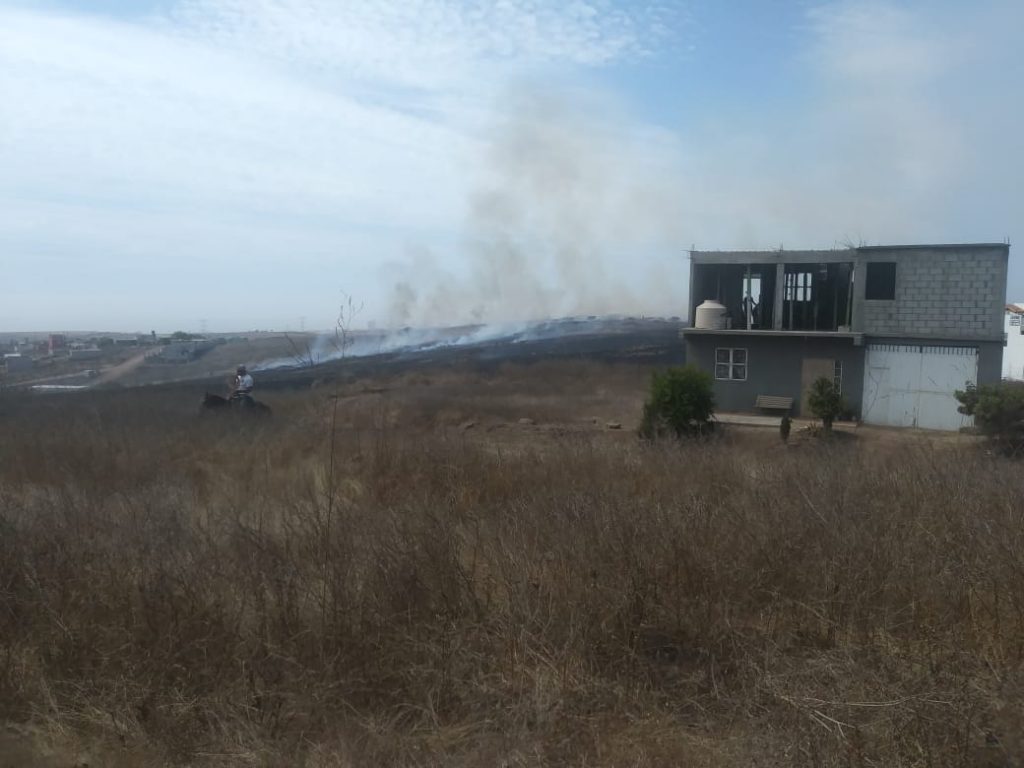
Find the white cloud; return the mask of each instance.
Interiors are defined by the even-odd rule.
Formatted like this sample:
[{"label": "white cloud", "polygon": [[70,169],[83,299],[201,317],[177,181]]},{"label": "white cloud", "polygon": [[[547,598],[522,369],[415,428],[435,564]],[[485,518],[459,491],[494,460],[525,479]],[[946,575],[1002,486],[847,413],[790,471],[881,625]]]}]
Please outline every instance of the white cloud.
[{"label": "white cloud", "polygon": [[617,5],[605,0],[554,2],[550,0],[334,0],[185,0],[174,15],[187,31],[233,49],[269,56],[300,66],[324,68],[327,74],[434,90],[457,84],[470,85],[498,63],[524,67],[550,62],[592,65],[643,54],[653,37],[662,37],[667,9],[649,5]]}]

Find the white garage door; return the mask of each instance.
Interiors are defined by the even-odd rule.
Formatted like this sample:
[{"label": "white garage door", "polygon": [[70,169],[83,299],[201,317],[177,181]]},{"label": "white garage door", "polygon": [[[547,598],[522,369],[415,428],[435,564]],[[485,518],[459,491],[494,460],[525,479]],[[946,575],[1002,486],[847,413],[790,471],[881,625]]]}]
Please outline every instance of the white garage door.
[{"label": "white garage door", "polygon": [[895,426],[914,426],[927,429],[956,430],[973,423],[973,419],[958,413],[954,392],[965,388],[967,382],[977,382],[978,349],[968,347],[935,347],[915,345],[872,344],[867,348],[862,414],[865,423]]}]

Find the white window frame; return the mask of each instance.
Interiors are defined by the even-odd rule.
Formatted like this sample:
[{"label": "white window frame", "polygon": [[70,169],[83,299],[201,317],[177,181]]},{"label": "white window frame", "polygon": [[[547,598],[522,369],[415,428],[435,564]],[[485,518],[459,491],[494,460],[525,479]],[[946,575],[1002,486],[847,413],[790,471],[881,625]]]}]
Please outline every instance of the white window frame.
[{"label": "white window frame", "polygon": [[[749,357],[747,348],[715,348],[715,379],[721,381],[746,381],[748,376]],[[724,366],[725,375],[720,375],[720,368]]]},{"label": "white window frame", "polygon": [[833,369],[833,382],[837,393],[842,394],[843,365],[841,359],[835,359]]}]

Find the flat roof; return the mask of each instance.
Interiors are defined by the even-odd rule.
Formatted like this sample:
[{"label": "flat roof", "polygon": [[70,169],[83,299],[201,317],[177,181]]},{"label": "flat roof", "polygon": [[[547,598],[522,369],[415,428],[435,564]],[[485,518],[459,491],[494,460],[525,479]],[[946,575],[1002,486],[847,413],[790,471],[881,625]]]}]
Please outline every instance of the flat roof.
[{"label": "flat roof", "polygon": [[941,243],[935,244],[881,245],[834,249],[804,249],[728,250],[706,251],[694,249],[688,252],[692,263],[726,264],[781,263],[836,263],[854,261],[859,254],[867,258],[879,254],[896,254],[903,252],[927,250],[950,251],[969,251],[998,249],[1008,255],[1009,243]]},{"label": "flat roof", "polygon": [[771,249],[749,250],[710,250],[690,249],[688,253],[697,254],[715,254],[738,255],[769,255],[792,254],[844,254],[856,249],[843,248],[839,249]]},{"label": "flat roof", "polygon": [[831,250],[773,250],[751,251],[689,251],[691,260],[695,263],[728,264],[741,264],[760,263],[764,264],[787,263],[853,262],[855,258],[855,251],[848,249],[833,249]]},{"label": "flat roof", "polygon": [[1009,243],[1001,243],[983,242],[981,243],[949,243],[927,244],[889,245],[861,246],[854,249],[860,251],[885,250],[898,250],[951,249],[955,250],[962,249],[989,248],[1002,248],[1009,249]]},{"label": "flat roof", "polygon": [[752,255],[781,255],[842,254],[858,251],[954,249],[1009,248],[1009,243],[979,242],[981,243],[945,243],[923,244],[906,244],[859,246],[846,248],[808,249],[790,249],[780,248],[733,250],[722,249],[714,250],[688,249],[688,253],[697,254]]}]

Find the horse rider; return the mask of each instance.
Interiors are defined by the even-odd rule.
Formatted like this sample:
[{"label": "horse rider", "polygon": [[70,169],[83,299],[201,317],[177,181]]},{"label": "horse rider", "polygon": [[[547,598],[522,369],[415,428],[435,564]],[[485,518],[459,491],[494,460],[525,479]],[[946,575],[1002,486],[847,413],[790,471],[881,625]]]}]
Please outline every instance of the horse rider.
[{"label": "horse rider", "polygon": [[245,365],[239,365],[236,369],[236,375],[233,382],[233,389],[230,398],[232,400],[238,400],[245,405],[252,405],[252,392],[254,385],[253,377],[248,373]]}]

